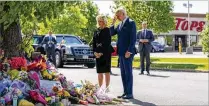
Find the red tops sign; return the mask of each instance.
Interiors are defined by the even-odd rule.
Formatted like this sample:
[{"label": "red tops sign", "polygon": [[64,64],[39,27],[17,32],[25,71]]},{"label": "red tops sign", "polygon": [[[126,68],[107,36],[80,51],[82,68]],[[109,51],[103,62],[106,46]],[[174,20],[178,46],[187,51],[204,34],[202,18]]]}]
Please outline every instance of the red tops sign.
[{"label": "red tops sign", "polygon": [[[176,30],[184,30],[182,31],[188,30],[188,21],[184,18],[176,18]],[[196,30],[194,31],[201,32],[202,31],[205,24],[205,21],[193,21],[193,19],[190,23],[190,30]]]}]

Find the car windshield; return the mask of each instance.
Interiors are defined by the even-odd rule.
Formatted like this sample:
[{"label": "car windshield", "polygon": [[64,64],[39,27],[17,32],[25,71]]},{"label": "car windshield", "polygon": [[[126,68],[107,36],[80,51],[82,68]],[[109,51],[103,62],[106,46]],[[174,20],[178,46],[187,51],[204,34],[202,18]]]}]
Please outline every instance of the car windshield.
[{"label": "car windshield", "polygon": [[[72,45],[81,44],[83,43],[76,38],[77,37],[69,36],[64,36],[64,44],[69,44],[67,45],[71,44]],[[63,41],[63,37],[61,36],[57,36],[56,39],[58,43],[61,43]]]},{"label": "car windshield", "polygon": [[41,36],[39,37],[33,37],[33,44],[40,44],[42,41],[42,37]]},{"label": "car windshield", "polygon": [[156,42],[152,42],[153,45],[160,45],[160,43]]}]

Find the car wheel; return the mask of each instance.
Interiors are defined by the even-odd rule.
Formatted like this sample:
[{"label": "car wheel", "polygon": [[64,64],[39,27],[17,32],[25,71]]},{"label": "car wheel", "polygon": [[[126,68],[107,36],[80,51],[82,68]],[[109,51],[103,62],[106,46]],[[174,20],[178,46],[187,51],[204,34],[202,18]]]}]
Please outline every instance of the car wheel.
[{"label": "car wheel", "polygon": [[59,51],[56,51],[56,56],[55,54],[56,62],[56,67],[62,68],[63,67],[63,63],[61,59],[61,56]]},{"label": "car wheel", "polygon": [[94,68],[95,67],[95,63],[90,63],[85,65],[89,68]]}]

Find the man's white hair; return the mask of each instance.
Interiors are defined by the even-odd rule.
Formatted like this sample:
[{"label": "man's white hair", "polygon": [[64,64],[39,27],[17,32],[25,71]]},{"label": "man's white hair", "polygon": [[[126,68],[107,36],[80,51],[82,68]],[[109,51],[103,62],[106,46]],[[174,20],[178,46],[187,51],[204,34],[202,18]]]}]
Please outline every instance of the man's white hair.
[{"label": "man's white hair", "polygon": [[116,14],[119,12],[123,13],[126,17],[127,15],[127,13],[124,7],[120,7],[116,10]]},{"label": "man's white hair", "polygon": [[142,24],[147,24],[147,21],[143,21]]}]

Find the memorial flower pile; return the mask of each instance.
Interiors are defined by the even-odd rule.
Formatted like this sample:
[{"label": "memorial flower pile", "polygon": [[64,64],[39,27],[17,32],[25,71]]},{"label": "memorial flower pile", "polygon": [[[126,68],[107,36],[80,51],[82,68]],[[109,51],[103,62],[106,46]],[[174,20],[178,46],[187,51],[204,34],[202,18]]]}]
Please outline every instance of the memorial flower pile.
[{"label": "memorial flower pile", "polygon": [[0,104],[4,106],[6,105],[21,106],[36,106],[34,105],[41,106],[39,105],[46,106],[68,106],[71,104],[81,104],[85,105],[92,104],[120,104],[122,101],[110,96],[103,90],[96,85],[86,80],[81,82],[81,84],[76,84],[71,80],[67,81],[66,77],[62,74],[58,72],[58,71],[51,62],[47,60],[45,56],[40,55],[30,61],[27,60],[23,57],[16,57],[9,59],[5,58],[1,60],[0,67]]}]

